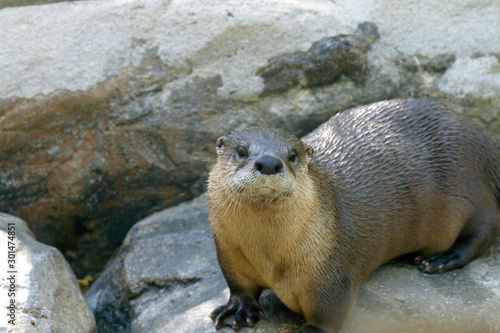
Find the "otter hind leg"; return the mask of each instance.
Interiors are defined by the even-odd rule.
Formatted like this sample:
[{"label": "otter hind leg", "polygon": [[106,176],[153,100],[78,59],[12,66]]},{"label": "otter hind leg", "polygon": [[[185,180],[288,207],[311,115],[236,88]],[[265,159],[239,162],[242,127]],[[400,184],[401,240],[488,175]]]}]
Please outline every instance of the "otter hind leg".
[{"label": "otter hind leg", "polygon": [[454,245],[451,249],[445,252],[429,256],[420,256],[416,258],[416,262],[419,268],[422,272],[430,274],[439,273],[443,273],[447,271],[465,266],[469,262],[473,259],[465,248],[456,248]]},{"label": "otter hind leg", "polygon": [[500,214],[497,210],[494,214],[487,219],[483,219],[482,223],[472,223],[465,228],[451,247],[447,251],[428,256],[418,256],[415,261],[421,271],[429,274],[438,273],[443,273],[450,270],[463,267],[475,258],[484,253],[495,240],[498,234],[499,228]]}]

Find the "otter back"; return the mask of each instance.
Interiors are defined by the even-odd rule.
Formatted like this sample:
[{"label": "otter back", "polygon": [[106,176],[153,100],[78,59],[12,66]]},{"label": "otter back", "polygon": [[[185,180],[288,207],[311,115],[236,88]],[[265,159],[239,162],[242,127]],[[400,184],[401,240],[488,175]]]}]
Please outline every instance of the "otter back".
[{"label": "otter back", "polygon": [[[364,233],[381,233],[385,235],[380,240],[370,239],[371,243],[388,255],[380,258],[382,262],[400,254],[421,250],[425,253],[441,252],[449,248],[467,224],[471,224],[479,211],[489,211],[479,224],[484,228],[479,233],[496,234],[498,229],[498,174],[500,167],[498,160],[500,154],[499,145],[465,118],[426,100],[393,100],[356,108],[336,116],[302,139],[318,151],[313,162],[336,179],[340,188],[344,188],[342,211],[355,215],[348,223],[355,222]],[[436,232],[437,227],[443,231]]]}]

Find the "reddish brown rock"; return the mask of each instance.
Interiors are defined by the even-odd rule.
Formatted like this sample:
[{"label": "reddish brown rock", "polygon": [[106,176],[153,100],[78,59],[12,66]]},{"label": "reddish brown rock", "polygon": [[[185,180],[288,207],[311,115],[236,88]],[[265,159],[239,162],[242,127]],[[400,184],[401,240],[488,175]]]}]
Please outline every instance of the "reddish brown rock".
[{"label": "reddish brown rock", "polygon": [[[150,59],[138,67],[131,67],[118,76],[111,78],[88,91],[58,91],[48,96],[37,96],[32,99],[11,98],[0,101],[0,211],[13,214],[26,220],[40,241],[62,249],[73,264],[78,276],[102,267],[114,248],[118,246],[132,224],[156,210],[182,201],[201,193],[212,146],[215,136],[187,128],[177,128],[162,115],[159,105],[143,105],[148,97],[166,84],[184,73],[169,68],[158,59]],[[196,157],[190,154],[196,150]]]}]

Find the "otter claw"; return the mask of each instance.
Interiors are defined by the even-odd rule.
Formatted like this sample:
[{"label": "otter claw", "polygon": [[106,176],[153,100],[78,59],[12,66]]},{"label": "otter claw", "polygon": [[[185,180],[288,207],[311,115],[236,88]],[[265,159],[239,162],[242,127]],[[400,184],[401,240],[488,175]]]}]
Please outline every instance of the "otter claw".
[{"label": "otter claw", "polygon": [[444,253],[439,253],[435,255],[430,256],[424,260],[421,260],[418,264],[420,270],[426,273],[443,273],[448,270],[462,266],[461,261],[463,259],[463,255],[459,252],[455,251],[454,252]]}]

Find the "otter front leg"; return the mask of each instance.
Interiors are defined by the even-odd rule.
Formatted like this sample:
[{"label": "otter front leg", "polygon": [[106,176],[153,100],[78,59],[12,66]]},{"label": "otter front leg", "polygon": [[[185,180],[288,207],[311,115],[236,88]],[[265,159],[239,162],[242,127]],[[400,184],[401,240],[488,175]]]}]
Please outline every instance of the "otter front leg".
[{"label": "otter front leg", "polygon": [[251,296],[243,295],[239,295],[231,293],[228,303],[217,308],[210,314],[210,318],[214,321],[216,330],[226,326],[231,326],[235,331],[245,326],[251,327],[258,322],[263,315],[263,313],[258,303],[257,299]]},{"label": "otter front leg", "polygon": [[[225,326],[229,326],[236,330],[246,326],[250,327],[256,324],[263,316],[263,312],[258,302],[258,299],[262,290],[256,283],[238,272],[237,265],[234,265],[234,256],[237,256],[238,250],[225,248],[221,250],[221,245],[215,236],[215,241],[218,259],[220,267],[230,289],[230,295],[228,303],[218,307],[208,316],[214,321],[216,330]],[[245,265],[245,258],[238,258],[239,265]],[[226,256],[228,253],[232,254],[232,259]]]}]

